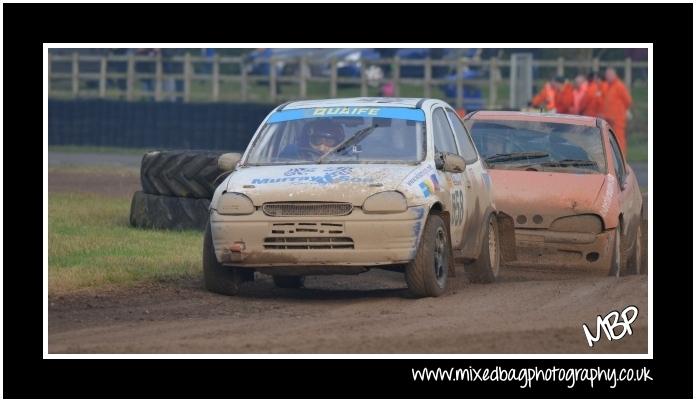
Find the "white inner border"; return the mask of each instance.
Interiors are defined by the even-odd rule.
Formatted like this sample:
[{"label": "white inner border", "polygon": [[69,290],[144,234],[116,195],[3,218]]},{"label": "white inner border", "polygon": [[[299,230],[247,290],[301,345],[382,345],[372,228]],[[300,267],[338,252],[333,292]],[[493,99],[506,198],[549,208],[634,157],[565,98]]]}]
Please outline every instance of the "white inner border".
[{"label": "white inner border", "polygon": [[[43,43],[43,289],[43,358],[50,359],[179,359],[325,359],[363,359],[367,358],[382,359],[594,359],[653,359],[653,226],[648,224],[648,354],[447,354],[64,354],[48,353],[48,90],[48,48],[288,48],[292,47],[301,48],[411,48],[419,47],[434,48],[648,48],[648,221],[653,223],[653,115],[653,43],[647,43],[515,43],[432,43],[428,44],[378,43],[342,43],[338,44],[320,43],[269,43],[259,44],[239,43],[235,44],[225,43]],[[578,330],[581,334],[582,323],[578,323]],[[2,198],[2,191],[0,187],[0,201]]]}]

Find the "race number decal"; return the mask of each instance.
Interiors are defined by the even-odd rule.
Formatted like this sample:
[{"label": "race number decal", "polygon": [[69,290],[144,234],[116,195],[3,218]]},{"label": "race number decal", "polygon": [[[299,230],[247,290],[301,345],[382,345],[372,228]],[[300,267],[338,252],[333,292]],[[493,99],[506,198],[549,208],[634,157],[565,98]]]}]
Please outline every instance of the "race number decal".
[{"label": "race number decal", "polygon": [[461,190],[457,189],[452,194],[452,207],[453,211],[452,218],[452,225],[457,226],[461,225],[463,223],[464,213],[464,205],[463,194]]}]

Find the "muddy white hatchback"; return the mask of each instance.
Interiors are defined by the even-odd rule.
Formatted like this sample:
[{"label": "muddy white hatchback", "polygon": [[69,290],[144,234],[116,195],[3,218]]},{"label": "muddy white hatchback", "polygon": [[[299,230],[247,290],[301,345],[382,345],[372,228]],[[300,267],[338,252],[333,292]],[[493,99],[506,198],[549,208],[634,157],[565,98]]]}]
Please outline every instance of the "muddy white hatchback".
[{"label": "muddy white hatchback", "polygon": [[220,160],[222,166],[234,170],[217,189],[210,204],[210,221],[204,238],[203,265],[206,288],[222,294],[236,294],[241,282],[253,280],[255,271],[272,275],[278,287],[302,287],[306,275],[335,274],[356,274],[375,268],[403,271],[409,288],[416,296],[439,296],[445,291],[448,277],[454,274],[455,259],[467,263],[473,281],[490,282],[497,278],[502,258],[514,258],[514,233],[511,219],[497,211],[492,201],[490,179],[463,124],[455,112],[444,102],[431,99],[358,98],[292,102],[276,108],[260,125],[243,156],[230,154]]}]

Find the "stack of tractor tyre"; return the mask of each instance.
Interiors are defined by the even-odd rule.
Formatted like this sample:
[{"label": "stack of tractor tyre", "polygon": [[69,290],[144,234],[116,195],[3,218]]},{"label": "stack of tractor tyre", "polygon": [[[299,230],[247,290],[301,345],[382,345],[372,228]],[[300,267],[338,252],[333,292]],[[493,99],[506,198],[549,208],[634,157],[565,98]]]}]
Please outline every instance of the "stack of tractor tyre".
[{"label": "stack of tractor tyre", "polygon": [[187,151],[152,151],[144,154],[141,165],[141,179],[142,191],[138,191],[133,195],[130,214],[130,225],[137,227],[159,229],[185,230],[190,229],[203,230],[209,217],[209,204],[215,190],[225,175],[218,167],[218,159],[223,152],[185,150]]}]

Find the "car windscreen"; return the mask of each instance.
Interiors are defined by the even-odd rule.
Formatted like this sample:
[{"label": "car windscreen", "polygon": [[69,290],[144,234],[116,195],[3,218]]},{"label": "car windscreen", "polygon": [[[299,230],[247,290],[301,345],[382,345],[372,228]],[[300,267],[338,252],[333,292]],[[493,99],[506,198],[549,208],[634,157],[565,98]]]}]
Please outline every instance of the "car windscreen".
[{"label": "car windscreen", "polygon": [[245,165],[270,165],[316,163],[414,163],[424,160],[426,147],[424,114],[422,110],[405,108],[326,107],[320,108],[294,109],[276,112],[269,117],[251,146]]},{"label": "car windscreen", "polygon": [[490,168],[510,169],[529,168],[540,170],[566,170],[585,172],[606,172],[606,161],[600,128],[564,123],[502,120],[480,120],[473,123],[471,127],[472,138],[480,154]]}]

